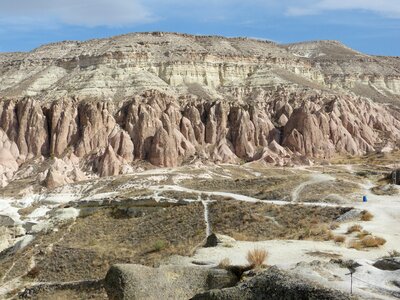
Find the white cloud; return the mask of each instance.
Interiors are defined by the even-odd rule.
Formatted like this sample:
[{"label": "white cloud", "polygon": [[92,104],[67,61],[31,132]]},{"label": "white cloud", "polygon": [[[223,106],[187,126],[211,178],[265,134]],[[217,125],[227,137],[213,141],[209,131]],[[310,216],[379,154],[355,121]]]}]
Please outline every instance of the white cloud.
[{"label": "white cloud", "polygon": [[153,16],[146,7],[145,7],[137,0],[42,0],[14,0],[6,1],[2,0],[0,3],[0,13],[1,23],[19,22],[24,23],[60,23],[71,25],[86,26],[90,27],[101,26],[122,26],[148,22],[153,20]]},{"label": "white cloud", "polygon": [[400,0],[313,0],[311,1],[299,1],[294,5],[289,6],[286,12],[287,15],[292,16],[312,15],[327,11],[344,10],[354,10],[369,11],[373,12],[378,13],[387,17],[396,18],[400,18]]},{"label": "white cloud", "polygon": [[55,28],[65,24],[90,27],[102,26],[115,27],[155,22],[161,19],[165,20],[190,19],[195,21],[212,22],[229,22],[233,21],[241,22],[258,20],[262,14],[280,15],[297,16],[318,14],[325,11],[346,10],[361,10],[372,11],[388,17],[400,18],[400,0],[257,0],[249,0],[245,2],[239,0],[112,0],[0,0],[0,26],[6,26],[16,30],[32,30],[32,28]]}]

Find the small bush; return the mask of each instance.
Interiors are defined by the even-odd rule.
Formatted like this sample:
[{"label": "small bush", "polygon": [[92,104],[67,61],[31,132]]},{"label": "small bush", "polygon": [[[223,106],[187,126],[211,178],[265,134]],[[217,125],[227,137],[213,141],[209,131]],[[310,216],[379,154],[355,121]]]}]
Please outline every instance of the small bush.
[{"label": "small bush", "polygon": [[357,224],[350,226],[347,231],[348,234],[355,232],[361,232],[363,228],[362,227],[361,225]]},{"label": "small bush", "polygon": [[263,266],[264,262],[265,262],[268,255],[268,253],[266,250],[262,249],[254,249],[247,252],[247,260],[251,266],[256,267],[258,267]]},{"label": "small bush", "polygon": [[218,265],[218,268],[225,269],[231,265],[231,262],[229,258],[225,258],[221,260]]},{"label": "small bush", "polygon": [[335,229],[339,228],[340,225],[338,224],[340,223],[334,222],[330,224],[330,228],[331,230],[335,230]]},{"label": "small bush", "polygon": [[35,278],[39,275],[40,271],[39,267],[36,266],[34,267],[30,270],[29,271],[26,275],[27,277],[31,278]]},{"label": "small bush", "polygon": [[375,237],[376,242],[377,240],[378,246],[381,246],[385,244],[386,242],[387,241],[383,238],[381,237]]},{"label": "small bush", "polygon": [[357,234],[357,237],[360,239],[364,238],[366,236],[371,235],[371,233],[365,230],[361,231],[361,232]]},{"label": "small bush", "polygon": [[344,243],[346,239],[346,237],[342,235],[336,235],[338,236],[334,236],[333,240],[335,241],[333,242],[340,243]]},{"label": "small bush", "polygon": [[305,234],[309,237],[313,237],[315,239],[319,240],[323,240],[327,241],[333,239],[333,235],[334,236],[328,225],[324,224],[317,224],[319,225],[314,225],[314,226],[310,228],[306,228]]},{"label": "small bush", "polygon": [[388,251],[388,256],[389,258],[400,257],[400,252],[396,250],[390,250],[392,251]]},{"label": "small bush", "polygon": [[364,247],[378,247],[385,244],[386,242],[386,240],[380,237],[376,237],[371,235],[366,235],[361,241],[361,242]]},{"label": "small bush", "polygon": [[153,245],[153,251],[157,252],[163,250],[166,246],[166,245],[165,241],[161,240],[157,240]]},{"label": "small bush", "polygon": [[378,246],[381,246],[385,244],[386,242],[386,240],[384,238],[380,237],[375,237],[376,243],[377,241]]},{"label": "small bush", "polygon": [[361,216],[361,220],[364,221],[368,221],[372,220],[374,216],[369,212],[365,210],[363,212],[362,210]]},{"label": "small bush", "polygon": [[351,240],[348,246],[350,248],[356,249],[357,250],[361,250],[363,247],[362,243],[358,240]]},{"label": "small bush", "polygon": [[325,239],[323,240],[328,241],[334,239],[335,236],[334,235],[332,231],[331,230],[327,230],[325,233]]}]

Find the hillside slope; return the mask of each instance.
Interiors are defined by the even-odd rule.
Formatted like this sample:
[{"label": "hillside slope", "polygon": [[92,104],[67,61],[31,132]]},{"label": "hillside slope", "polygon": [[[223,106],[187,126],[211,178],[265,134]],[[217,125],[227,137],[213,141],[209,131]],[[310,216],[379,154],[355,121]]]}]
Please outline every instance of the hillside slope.
[{"label": "hillside slope", "polygon": [[362,54],[334,41],[322,41],[285,45],[243,38],[230,38],[154,32],[131,34],[104,39],[81,42],[63,42],[45,45],[27,53],[0,53],[0,180],[4,186],[11,180],[31,177],[49,187],[84,179],[93,174],[104,176],[128,173],[144,160],[156,166],[175,166],[186,162],[203,161],[238,163],[244,161],[262,160],[274,164],[303,163],[312,158],[329,159],[338,154],[362,155],[370,152],[397,148],[400,135],[400,59],[393,57],[379,57]]}]

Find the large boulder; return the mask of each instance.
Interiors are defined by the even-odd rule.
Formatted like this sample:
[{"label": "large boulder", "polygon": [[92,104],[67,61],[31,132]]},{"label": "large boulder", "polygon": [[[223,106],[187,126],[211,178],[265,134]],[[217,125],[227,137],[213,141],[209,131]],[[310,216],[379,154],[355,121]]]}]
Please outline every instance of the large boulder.
[{"label": "large boulder", "polygon": [[113,300],[136,299],[156,300],[163,299],[188,299],[198,294],[211,289],[230,287],[237,283],[238,280],[236,276],[226,270],[203,267],[179,266],[162,266],[158,268],[153,268],[141,265],[131,264],[122,264],[112,266],[108,272],[105,279],[105,286],[109,299]]},{"label": "large boulder", "polygon": [[392,271],[400,270],[400,257],[394,257],[392,258],[387,258],[381,259],[377,261],[373,264],[373,266],[381,270],[385,270]]},{"label": "large boulder", "polygon": [[194,300],[243,300],[266,299],[270,300],[293,299],[311,299],[338,300],[351,299],[349,295],[339,291],[326,288],[298,277],[275,267],[272,267],[267,270],[257,275],[248,281],[240,283],[240,284],[234,287],[220,289],[216,289],[204,292],[197,295],[192,298]]},{"label": "large boulder", "polygon": [[47,188],[52,189],[66,184],[70,182],[64,173],[59,172],[58,170],[54,168],[50,168],[45,179],[45,181],[44,183]]}]

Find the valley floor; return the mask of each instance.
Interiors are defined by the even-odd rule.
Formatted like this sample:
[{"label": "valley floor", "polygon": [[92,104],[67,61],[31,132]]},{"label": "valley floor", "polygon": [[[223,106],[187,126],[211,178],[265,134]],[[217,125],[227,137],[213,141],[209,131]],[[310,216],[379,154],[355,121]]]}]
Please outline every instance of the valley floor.
[{"label": "valley floor", "polygon": [[[400,250],[400,189],[388,184],[385,178],[391,168],[369,166],[364,164],[285,168],[275,168],[256,163],[237,166],[231,165],[187,166],[171,169],[154,169],[123,176],[102,178],[64,186],[43,194],[11,196],[7,193],[0,201],[0,298],[12,298],[26,287],[50,284],[67,283],[71,286],[80,282],[101,280],[113,263],[138,263],[155,266],[162,264],[216,264],[228,257],[231,264],[245,265],[247,251],[261,247],[269,252],[267,264],[291,270],[322,284],[349,291],[348,269],[339,266],[331,260],[355,260],[361,265],[356,272],[353,288],[355,293],[364,298],[391,299],[400,292],[394,283],[400,276],[400,271],[383,271],[372,266],[375,260]],[[106,299],[105,292],[92,281],[92,288],[43,288],[35,297],[42,299],[60,298],[77,299],[85,298]],[[365,247],[361,241],[366,234],[384,238],[386,243],[378,247]],[[210,231],[216,233],[221,241],[217,247],[203,248],[199,246]],[[359,224],[363,229],[349,233],[347,228]],[[365,210],[373,216],[364,218]],[[367,196],[367,202],[362,201],[363,196]]]}]

